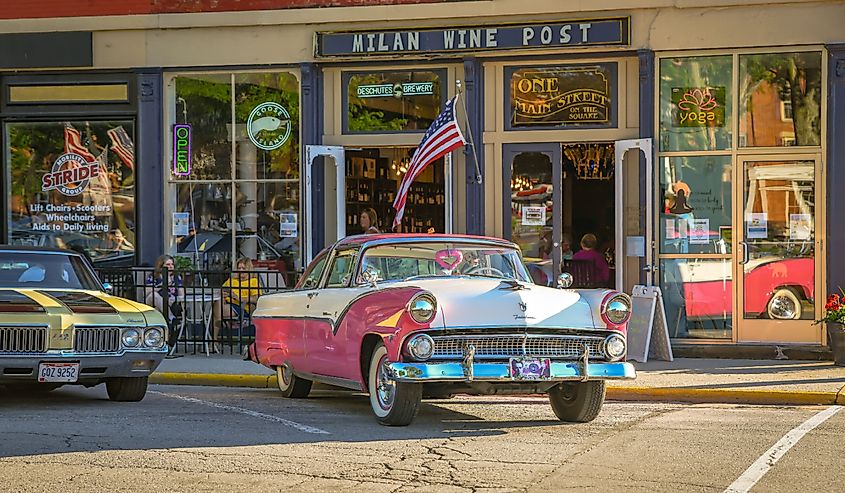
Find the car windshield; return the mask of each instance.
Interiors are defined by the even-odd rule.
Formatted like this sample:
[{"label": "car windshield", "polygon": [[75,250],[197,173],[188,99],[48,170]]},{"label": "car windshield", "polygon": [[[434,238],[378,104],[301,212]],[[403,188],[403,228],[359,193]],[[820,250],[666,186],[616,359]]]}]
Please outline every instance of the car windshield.
[{"label": "car windshield", "polygon": [[[368,270],[376,275],[376,279],[382,281],[391,281],[422,277],[459,276],[472,276],[519,280],[526,282],[531,282],[528,274],[517,249],[491,245],[450,242],[420,242],[418,243],[398,243],[374,246],[365,250],[361,263],[361,273]],[[359,282],[363,282],[363,276],[359,276]]]},{"label": "car windshield", "polygon": [[0,288],[14,288],[37,289],[47,288],[101,290],[94,276],[79,256],[74,255],[37,253],[38,252],[0,252]]}]

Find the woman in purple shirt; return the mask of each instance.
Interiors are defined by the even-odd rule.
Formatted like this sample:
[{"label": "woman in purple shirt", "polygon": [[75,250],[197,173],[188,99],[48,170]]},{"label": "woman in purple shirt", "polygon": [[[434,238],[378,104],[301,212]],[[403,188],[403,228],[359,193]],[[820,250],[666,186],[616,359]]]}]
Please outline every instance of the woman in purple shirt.
[{"label": "woman in purple shirt", "polygon": [[582,238],[580,242],[582,249],[575,253],[572,258],[574,260],[581,260],[593,262],[597,282],[605,282],[609,280],[609,267],[603,255],[599,252],[594,250],[597,244],[597,239],[595,235],[591,234],[585,234]]}]

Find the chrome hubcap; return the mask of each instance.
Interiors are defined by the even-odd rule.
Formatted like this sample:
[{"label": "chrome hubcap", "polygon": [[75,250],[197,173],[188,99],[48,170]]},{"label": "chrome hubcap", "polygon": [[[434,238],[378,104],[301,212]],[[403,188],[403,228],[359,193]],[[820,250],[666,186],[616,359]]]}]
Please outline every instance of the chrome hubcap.
[{"label": "chrome hubcap", "polygon": [[772,299],[771,312],[774,317],[780,319],[794,319],[797,311],[794,301],[788,297],[784,296],[779,296]]},{"label": "chrome hubcap", "polygon": [[376,391],[379,404],[383,409],[387,410],[391,409],[393,403],[395,392],[395,383],[389,375],[387,369],[386,362],[386,358],[382,358],[377,375],[376,386]]}]

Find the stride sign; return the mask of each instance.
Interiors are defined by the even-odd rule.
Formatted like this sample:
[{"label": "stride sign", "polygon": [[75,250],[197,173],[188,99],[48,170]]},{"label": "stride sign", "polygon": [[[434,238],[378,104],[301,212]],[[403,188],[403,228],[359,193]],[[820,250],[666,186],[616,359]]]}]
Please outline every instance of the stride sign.
[{"label": "stride sign", "polygon": [[173,173],[178,176],[189,176],[191,173],[191,128],[190,124],[175,124],[173,127]]}]

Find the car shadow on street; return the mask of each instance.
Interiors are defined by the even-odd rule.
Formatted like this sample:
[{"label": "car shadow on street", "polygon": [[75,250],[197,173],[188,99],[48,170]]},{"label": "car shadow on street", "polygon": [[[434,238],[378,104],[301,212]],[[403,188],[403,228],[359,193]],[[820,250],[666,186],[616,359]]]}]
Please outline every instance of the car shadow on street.
[{"label": "car shadow on street", "polygon": [[[504,396],[501,403],[494,400],[485,402],[469,397],[446,400],[424,400],[416,418],[408,427],[380,426],[373,417],[368,395],[359,393],[318,390],[306,399],[287,399],[270,389],[236,389],[160,386],[154,386],[143,401],[136,403],[109,402],[101,385],[95,389],[64,388],[48,393],[12,394],[0,389],[0,457],[4,457],[112,450],[149,450],[291,445],[330,442],[365,442],[439,440],[461,437],[494,437],[504,435],[515,429],[534,427],[568,426],[554,419],[550,411],[536,412],[540,419],[529,419],[539,407],[534,401],[523,402]],[[496,410],[487,417],[464,412],[463,406],[477,408],[480,403]],[[302,431],[307,427],[328,433]]]}]

